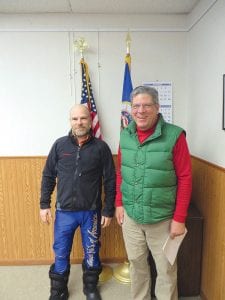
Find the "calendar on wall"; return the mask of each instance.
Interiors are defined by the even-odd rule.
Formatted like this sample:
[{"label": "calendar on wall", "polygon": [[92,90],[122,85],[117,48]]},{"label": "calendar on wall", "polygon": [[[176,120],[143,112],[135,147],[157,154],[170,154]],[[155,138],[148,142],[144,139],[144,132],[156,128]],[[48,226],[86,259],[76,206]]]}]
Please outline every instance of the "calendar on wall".
[{"label": "calendar on wall", "polygon": [[172,83],[168,81],[149,81],[151,82],[146,82],[142,84],[153,87],[158,91],[160,107],[160,111],[162,114],[166,122],[171,123],[172,123]]}]

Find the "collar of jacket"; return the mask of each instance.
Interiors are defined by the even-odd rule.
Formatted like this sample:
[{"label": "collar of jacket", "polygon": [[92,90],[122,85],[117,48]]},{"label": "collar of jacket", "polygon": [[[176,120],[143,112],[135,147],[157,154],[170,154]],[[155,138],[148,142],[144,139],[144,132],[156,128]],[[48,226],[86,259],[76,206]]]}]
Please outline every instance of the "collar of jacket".
[{"label": "collar of jacket", "polygon": [[[143,144],[148,141],[157,138],[162,135],[162,127],[164,126],[165,122],[161,113],[158,113],[159,117],[157,123],[154,133],[143,142]],[[130,121],[132,122],[126,128],[131,135],[137,135],[137,131],[136,124],[134,121]]]},{"label": "collar of jacket", "polygon": [[[68,135],[70,138],[73,144],[76,144],[74,145],[79,146],[79,144],[76,137],[72,134],[72,130],[70,130]],[[85,144],[89,143],[94,138],[91,132],[92,131],[90,131],[88,139],[81,145],[83,146]]]}]

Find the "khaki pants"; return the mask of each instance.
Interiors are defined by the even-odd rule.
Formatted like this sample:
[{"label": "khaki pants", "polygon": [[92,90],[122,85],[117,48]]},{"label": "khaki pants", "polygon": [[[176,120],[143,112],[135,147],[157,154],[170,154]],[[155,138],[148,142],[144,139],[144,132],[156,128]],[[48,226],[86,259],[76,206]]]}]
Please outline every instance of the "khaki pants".
[{"label": "khaki pants", "polygon": [[157,272],[157,276],[155,290],[155,295],[158,300],[178,300],[177,289],[177,266],[176,261],[172,267],[164,255],[162,247],[168,236],[169,232],[169,228],[171,220],[167,220],[156,224],[139,224],[132,220],[125,211],[123,227],[122,225],[124,239],[127,253],[130,264],[131,290],[132,300],[151,300],[151,287],[150,268],[147,260],[150,250],[156,265]]}]

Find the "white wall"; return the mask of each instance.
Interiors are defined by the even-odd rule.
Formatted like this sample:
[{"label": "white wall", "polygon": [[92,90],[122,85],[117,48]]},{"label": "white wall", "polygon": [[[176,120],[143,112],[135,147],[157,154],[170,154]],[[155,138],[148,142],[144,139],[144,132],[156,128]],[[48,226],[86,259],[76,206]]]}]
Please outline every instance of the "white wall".
[{"label": "white wall", "polygon": [[[19,17],[15,16],[6,22],[6,18],[0,21],[0,72],[0,133],[1,139],[0,156],[15,156],[46,155],[51,145],[56,138],[67,133],[69,129],[68,112],[72,104],[80,102],[80,91],[81,83],[79,57],[73,50],[73,41],[82,36],[86,38],[90,47],[85,56],[88,63],[96,103],[105,141],[110,145],[113,153],[117,153],[119,138],[120,114],[124,64],[126,32],[110,30],[104,31],[69,31],[56,29],[63,24],[62,20],[50,28],[46,24],[46,16],[38,19],[38,30],[32,17],[28,18],[26,22],[22,23],[25,28],[15,29]],[[174,118],[175,123],[186,128],[186,71],[187,46],[186,42],[187,32],[176,30],[175,25],[177,19],[177,28],[181,28],[181,16],[172,18],[152,18],[151,22],[155,22],[152,30],[148,31],[138,30],[131,33],[132,41],[131,49],[132,59],[132,77],[134,86],[150,80],[169,80],[173,82]],[[161,26],[160,30],[153,29],[166,24],[174,29],[165,29]],[[118,26],[125,23],[118,19],[113,21]],[[147,22],[146,16],[144,23],[139,17],[139,27]],[[69,26],[73,25],[73,18],[70,22]],[[138,20],[135,16],[135,26]],[[40,31],[41,24],[44,31]],[[107,18],[103,18],[105,23]]]},{"label": "white wall", "polygon": [[[186,104],[186,96],[182,93],[185,87],[186,75],[186,34],[170,32],[164,33],[144,32],[132,32],[132,76],[133,86],[139,85],[146,81],[157,80],[171,80],[174,87],[174,121],[181,126],[186,126],[186,121],[184,108]],[[124,43],[125,33],[106,32],[99,34],[100,44],[100,84],[99,111],[102,122],[104,138],[110,145],[115,154],[117,151],[119,140],[119,134],[122,88],[122,84],[124,72]]]},{"label": "white wall", "polygon": [[47,153],[47,149],[57,136],[65,134],[68,127],[68,110],[74,101],[71,95],[69,71],[70,71],[68,33],[49,32],[0,32],[0,38],[1,42],[0,53],[0,131],[1,140],[0,155],[41,155]]},{"label": "white wall", "polygon": [[187,87],[188,97],[187,122],[190,149],[192,154],[223,167],[225,167],[225,132],[222,128],[223,79],[225,72],[225,4],[224,0],[218,0],[206,15],[192,28],[188,34],[188,83]]}]

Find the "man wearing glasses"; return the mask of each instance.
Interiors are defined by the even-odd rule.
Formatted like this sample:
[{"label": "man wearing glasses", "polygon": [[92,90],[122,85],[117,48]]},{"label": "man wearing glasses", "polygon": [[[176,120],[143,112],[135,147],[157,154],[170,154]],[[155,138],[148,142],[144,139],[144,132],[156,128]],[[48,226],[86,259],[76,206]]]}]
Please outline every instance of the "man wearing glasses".
[{"label": "man wearing glasses", "polygon": [[169,235],[173,238],[183,234],[185,230],[185,221],[190,200],[192,183],[191,172],[191,161],[184,130],[177,126],[165,122],[159,111],[158,92],[153,88],[145,86],[138,86],[131,92],[132,115],[133,121],[121,132],[120,145],[118,156],[117,183],[116,210],[116,217],[118,222],[122,227],[126,249],[130,263],[131,289],[132,300],[151,300],[150,270],[147,262],[149,250],[150,250],[156,264],[157,274],[155,293],[158,300],[177,300],[177,264],[170,265],[162,250],[163,245]]}]

